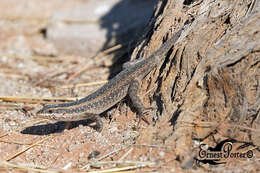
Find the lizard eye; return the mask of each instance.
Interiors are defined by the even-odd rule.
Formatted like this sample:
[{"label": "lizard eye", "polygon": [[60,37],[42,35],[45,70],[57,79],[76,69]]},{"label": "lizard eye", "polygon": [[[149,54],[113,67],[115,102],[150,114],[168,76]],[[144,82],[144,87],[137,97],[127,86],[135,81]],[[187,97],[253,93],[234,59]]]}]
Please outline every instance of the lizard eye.
[{"label": "lizard eye", "polygon": [[53,113],[53,111],[51,110],[49,110],[48,113]]}]

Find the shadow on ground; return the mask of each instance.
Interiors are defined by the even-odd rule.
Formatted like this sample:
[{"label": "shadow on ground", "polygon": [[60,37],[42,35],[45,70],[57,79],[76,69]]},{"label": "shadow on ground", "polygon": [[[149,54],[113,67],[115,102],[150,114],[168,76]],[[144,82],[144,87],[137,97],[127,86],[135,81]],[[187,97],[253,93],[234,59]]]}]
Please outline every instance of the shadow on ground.
[{"label": "shadow on ground", "polygon": [[55,133],[59,133],[65,130],[66,129],[72,129],[77,127],[80,125],[86,126],[90,126],[91,122],[92,123],[94,122],[90,120],[82,120],[80,121],[65,122],[61,121],[54,123],[50,123],[42,125],[37,125],[28,127],[21,131],[22,134],[40,135],[47,135]]},{"label": "shadow on ground", "polygon": [[[122,54],[122,51],[112,52],[113,56],[113,64],[110,68],[110,73],[109,78],[112,78],[122,70],[122,66],[124,62],[129,61],[130,57],[130,53],[134,48],[134,46],[129,46],[132,40],[136,40],[138,36],[142,35],[144,29],[147,25],[150,19],[153,14],[154,8],[157,3],[157,0],[142,1],[136,0],[121,0],[106,14],[101,18],[100,23],[100,27],[107,31],[106,37],[106,41],[101,49],[103,50],[108,48],[113,39],[115,39],[115,44],[126,45]],[[57,122],[43,125],[39,125],[28,127],[20,132],[26,134],[41,135],[45,135],[62,132],[67,126],[67,122]],[[70,122],[68,129],[71,129],[79,126],[80,125],[88,126],[92,123],[91,120],[83,120],[81,121]]]}]

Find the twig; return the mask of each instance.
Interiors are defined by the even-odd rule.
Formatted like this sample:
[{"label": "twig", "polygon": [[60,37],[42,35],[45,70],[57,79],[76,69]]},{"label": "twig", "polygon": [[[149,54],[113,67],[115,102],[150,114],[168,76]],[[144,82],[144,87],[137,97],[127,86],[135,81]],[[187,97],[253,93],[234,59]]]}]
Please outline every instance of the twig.
[{"label": "twig", "polygon": [[[23,143],[12,141],[8,141],[0,140],[0,144],[1,142],[4,143],[10,144],[23,145],[33,145],[31,143],[25,144],[27,143]],[[36,145],[39,146],[46,146],[52,148],[56,148],[54,146],[39,144]]]},{"label": "twig", "polygon": [[127,145],[127,146],[121,148],[113,151],[97,159],[96,161],[98,161],[102,160],[107,157],[113,154],[125,149],[129,147],[131,145]]},{"label": "twig", "polygon": [[33,147],[38,145],[39,144],[52,137],[53,136],[49,136],[45,138],[44,138],[41,140],[27,147],[21,151],[6,159],[6,161],[9,161],[13,159],[19,155],[23,153]]},{"label": "twig", "polygon": [[72,88],[77,88],[91,86],[96,85],[100,85],[105,83],[109,81],[105,80],[104,81],[100,81],[87,83],[78,84],[72,85],[68,85],[58,86],[57,88],[65,89]]},{"label": "twig", "polygon": [[20,106],[15,104],[14,104],[0,103],[0,107],[7,107],[16,108],[20,108]]},{"label": "twig", "polygon": [[[105,56],[110,53],[116,50],[122,49],[121,48],[125,45],[119,44],[117,45],[116,45],[101,52],[98,52],[97,54],[90,58],[93,59],[94,59],[94,60],[98,58],[98,57],[102,55],[103,56]],[[69,82],[75,78],[79,76],[89,69],[89,66],[85,67],[84,67],[77,72],[75,73],[67,79],[67,82]],[[126,45],[129,43],[124,44]]]},{"label": "twig", "polygon": [[[95,160],[95,163],[101,160],[102,160],[107,157],[113,154],[125,149],[131,145],[128,145],[123,147],[119,149],[118,149],[106,154],[106,155],[103,156]],[[91,166],[92,164],[93,163],[88,163],[88,164],[82,167],[81,169],[85,169]]]},{"label": "twig", "polygon": [[[104,53],[107,54],[119,49],[123,47],[125,45],[119,44],[117,45],[116,45],[112,47],[107,49],[100,53]],[[124,44],[126,45],[129,43]]]},{"label": "twig", "polygon": [[59,63],[64,61],[68,58],[60,57],[55,57],[45,56],[41,56],[29,55],[31,56],[23,55],[6,55],[0,54],[0,56],[4,56],[9,58],[22,59],[30,59],[36,61],[42,61],[53,62],[57,62]]},{"label": "twig", "polygon": [[33,172],[31,171],[36,172],[51,173],[58,173],[61,171],[44,170],[44,168],[33,168],[27,165],[17,164],[11,163],[4,161],[0,161],[0,166],[5,167],[13,168],[17,168],[27,170],[30,172]]},{"label": "twig", "polygon": [[91,173],[103,173],[116,172],[130,170],[139,168],[143,167],[156,165],[156,163],[154,162],[146,162],[130,161],[109,161],[107,162],[100,162],[100,164],[112,164],[110,163],[117,164],[134,164],[134,166],[129,166],[117,168],[113,168],[104,170],[94,171],[89,172]]},{"label": "twig", "polygon": [[124,160],[123,159],[127,157],[127,155],[128,155],[133,151],[133,147],[129,149],[119,160],[120,161]]},{"label": "twig", "polygon": [[12,102],[29,103],[44,103],[48,102],[49,103],[51,101],[75,101],[77,98],[60,97],[33,97],[19,96],[21,97],[13,96],[0,96],[0,100],[6,101],[8,102]]},{"label": "twig", "polygon": [[145,96],[151,92],[155,87],[154,85],[153,87],[149,89],[146,93],[143,94],[143,96]]},{"label": "twig", "polygon": [[168,146],[157,145],[143,144],[134,144],[132,145],[138,147],[142,146],[140,147],[145,147],[158,148],[168,148]]},{"label": "twig", "polygon": [[7,136],[8,134],[7,133],[2,135],[1,134],[0,138]]}]

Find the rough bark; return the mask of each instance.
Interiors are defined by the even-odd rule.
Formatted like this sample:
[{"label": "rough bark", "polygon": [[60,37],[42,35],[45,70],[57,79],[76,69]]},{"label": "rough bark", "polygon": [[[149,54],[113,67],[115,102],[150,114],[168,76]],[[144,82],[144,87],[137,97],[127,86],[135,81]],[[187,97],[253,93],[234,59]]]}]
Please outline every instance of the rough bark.
[{"label": "rough bark", "polygon": [[140,57],[146,57],[160,47],[165,39],[169,37],[182,26],[185,21],[190,17],[194,18],[192,25],[184,32],[172,51],[154,72],[150,73],[143,83],[142,88],[144,93],[149,92],[143,98],[147,106],[152,105],[158,108],[157,120],[154,126],[148,127],[144,133],[147,133],[146,137],[140,138],[138,142],[148,142],[152,143],[160,141],[165,144],[175,145],[177,154],[179,158],[185,166],[185,161],[192,156],[191,152],[196,149],[195,141],[204,142],[215,145],[220,141],[224,139],[233,139],[259,147],[260,145],[260,138],[259,134],[260,126],[260,85],[260,2],[254,0],[248,1],[226,0],[216,1],[206,0],[202,1],[174,0],[164,1],[160,1],[153,18],[150,22],[146,33],[141,40],[145,40],[135,50],[133,54],[132,59]]}]

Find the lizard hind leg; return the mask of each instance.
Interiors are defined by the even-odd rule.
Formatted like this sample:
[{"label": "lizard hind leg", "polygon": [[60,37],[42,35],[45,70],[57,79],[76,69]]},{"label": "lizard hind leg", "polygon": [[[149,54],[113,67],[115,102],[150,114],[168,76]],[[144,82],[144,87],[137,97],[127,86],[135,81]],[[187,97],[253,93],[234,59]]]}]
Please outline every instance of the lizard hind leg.
[{"label": "lizard hind leg", "polygon": [[101,132],[103,128],[103,122],[100,116],[98,114],[97,117],[96,115],[94,119],[96,123],[96,126],[94,128],[96,131]]},{"label": "lizard hind leg", "polygon": [[156,109],[152,107],[147,108],[146,109],[141,101],[140,97],[138,95],[140,89],[140,85],[141,83],[139,79],[134,79],[131,83],[129,87],[128,94],[132,102],[134,107],[135,107],[137,111],[137,115],[139,116],[139,123],[141,119],[142,120],[148,124],[150,124],[148,120],[145,118],[144,114],[149,114],[151,111],[152,110]]},{"label": "lizard hind leg", "polygon": [[97,131],[97,132],[101,132],[103,128],[103,122],[100,116],[98,115],[94,115],[93,117],[89,118],[88,119],[96,123],[95,124],[94,126],[90,125],[90,127],[91,127]]}]

